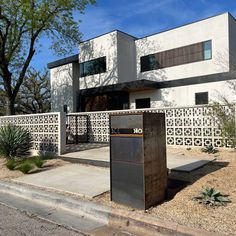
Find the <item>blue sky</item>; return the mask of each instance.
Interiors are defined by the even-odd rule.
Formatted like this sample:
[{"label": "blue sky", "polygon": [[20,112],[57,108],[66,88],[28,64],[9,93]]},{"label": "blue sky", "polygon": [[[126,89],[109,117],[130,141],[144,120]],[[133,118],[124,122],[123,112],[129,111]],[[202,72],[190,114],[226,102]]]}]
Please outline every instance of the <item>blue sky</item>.
[{"label": "blue sky", "polygon": [[[143,37],[143,36],[169,29],[214,15],[228,11],[236,18],[236,0],[97,0],[97,4],[92,6],[88,6],[84,15],[79,15],[77,16],[82,22],[79,29],[83,34],[83,40],[91,38],[110,31],[116,29],[126,32],[137,37]],[[48,50],[50,43],[45,37],[41,42],[42,47],[33,60],[31,65],[39,69],[46,67],[48,62],[60,59],[60,57],[55,56],[52,51]],[[78,53],[77,49],[77,45],[75,45],[74,54]]]}]

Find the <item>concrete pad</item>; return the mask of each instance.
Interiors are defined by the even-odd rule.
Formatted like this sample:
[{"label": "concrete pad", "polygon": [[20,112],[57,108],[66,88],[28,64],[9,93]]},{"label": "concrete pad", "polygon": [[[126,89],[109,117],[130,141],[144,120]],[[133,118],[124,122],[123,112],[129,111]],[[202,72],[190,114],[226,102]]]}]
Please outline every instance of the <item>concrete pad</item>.
[{"label": "concrete pad", "polygon": [[200,168],[212,161],[214,160],[214,158],[208,159],[201,159],[194,157],[189,157],[178,155],[174,155],[168,154],[167,159],[167,166],[169,170],[174,171],[190,172]]},{"label": "concrete pad", "polygon": [[66,157],[82,159],[91,160],[104,161],[109,162],[110,158],[110,155],[109,150],[110,150],[109,146],[105,147],[97,148],[87,150],[72,152],[61,155],[61,157]]},{"label": "concrete pad", "polygon": [[[14,181],[33,185],[48,188],[59,190],[76,194],[89,197],[94,197],[105,192],[110,190],[110,172],[109,168],[96,167],[89,165],[74,164],[70,164],[58,168],[42,172],[35,174],[28,175],[15,179]],[[201,167],[214,160],[213,158],[205,160],[196,157],[168,154],[167,159],[167,166],[170,171],[175,171],[190,172]],[[75,159],[79,161],[82,160],[88,163],[96,163],[99,165],[103,162],[109,166],[109,147],[103,147],[99,148],[83,151],[68,153],[61,156]]]},{"label": "concrete pad", "polygon": [[[109,149],[109,145],[108,147],[104,147],[93,149],[83,151],[68,153],[60,156],[64,158],[79,160],[78,161],[78,162],[86,164],[94,164],[98,166],[106,166],[102,163],[107,163],[107,167],[109,167],[110,156]],[[177,171],[190,172],[201,167],[214,160],[214,158],[204,159],[194,157],[190,156],[186,156],[170,154],[168,152],[167,157],[167,168],[172,171]]]},{"label": "concrete pad", "polygon": [[101,168],[92,166],[88,166],[77,164],[70,164],[55,169],[42,172],[35,174],[28,175],[18,178],[14,179],[14,181],[33,185],[48,188],[55,189],[63,191],[77,194],[89,197],[94,197],[100,194],[109,190],[110,188],[110,176],[109,172],[110,172],[108,168]]}]

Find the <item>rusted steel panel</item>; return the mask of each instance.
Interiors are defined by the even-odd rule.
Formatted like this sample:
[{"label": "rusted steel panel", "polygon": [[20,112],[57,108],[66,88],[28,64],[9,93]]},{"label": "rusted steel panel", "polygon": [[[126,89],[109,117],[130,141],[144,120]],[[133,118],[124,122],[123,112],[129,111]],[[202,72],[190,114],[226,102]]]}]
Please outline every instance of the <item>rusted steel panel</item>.
[{"label": "rusted steel panel", "polygon": [[160,113],[142,113],[137,115],[129,114],[110,115],[110,148],[111,170],[111,200],[141,209],[146,209],[164,200],[167,187],[166,145],[165,138],[165,115]]}]

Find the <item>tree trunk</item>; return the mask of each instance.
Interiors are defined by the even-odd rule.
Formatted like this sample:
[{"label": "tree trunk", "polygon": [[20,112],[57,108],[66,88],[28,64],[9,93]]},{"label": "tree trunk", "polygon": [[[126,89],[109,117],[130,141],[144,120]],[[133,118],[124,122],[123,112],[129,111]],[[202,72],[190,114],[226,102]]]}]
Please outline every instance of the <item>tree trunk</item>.
[{"label": "tree trunk", "polygon": [[6,115],[15,115],[15,109],[14,107],[15,103],[15,99],[12,97],[6,97]]}]

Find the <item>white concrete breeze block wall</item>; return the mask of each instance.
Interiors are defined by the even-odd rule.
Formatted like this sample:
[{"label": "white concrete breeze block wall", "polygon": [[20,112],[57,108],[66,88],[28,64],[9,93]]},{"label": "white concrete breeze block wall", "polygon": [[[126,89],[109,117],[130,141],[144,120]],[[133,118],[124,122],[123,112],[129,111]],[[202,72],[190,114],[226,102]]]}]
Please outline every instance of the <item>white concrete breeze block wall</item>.
[{"label": "white concrete breeze block wall", "polygon": [[21,127],[26,130],[31,134],[33,146],[31,152],[32,155],[44,154],[49,153],[53,153],[59,155],[65,152],[66,146],[66,129],[65,114],[58,112],[53,113],[49,113],[35,114],[26,115],[4,116],[0,117],[0,126],[4,126],[10,123]]},{"label": "white concrete breeze block wall", "polygon": [[[170,80],[200,76],[225,72],[229,72],[229,14],[227,13],[221,15],[203,20],[174,29],[136,40],[137,64],[137,71],[138,79],[145,79],[157,81]],[[156,53],[189,45],[200,42],[212,40],[212,59],[204,61],[196,62],[167,68],[158,70],[149,71],[142,73],[140,71],[140,57],[150,54]],[[219,65],[218,60],[219,55],[224,59],[224,66]]]}]

